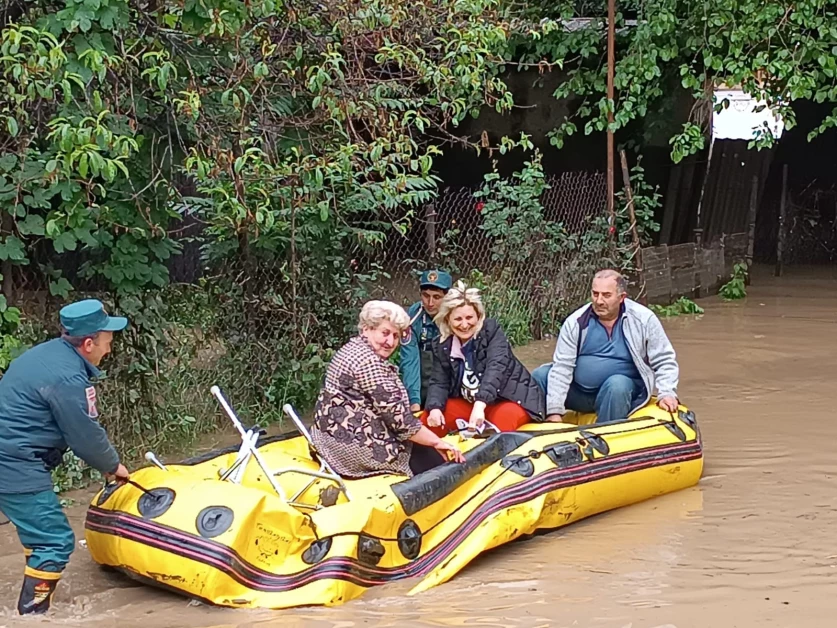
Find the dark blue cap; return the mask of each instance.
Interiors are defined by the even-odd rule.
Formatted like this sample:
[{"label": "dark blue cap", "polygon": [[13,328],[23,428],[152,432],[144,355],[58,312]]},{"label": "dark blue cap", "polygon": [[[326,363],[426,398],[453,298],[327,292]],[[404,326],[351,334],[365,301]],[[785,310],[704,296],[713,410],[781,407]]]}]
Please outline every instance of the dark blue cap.
[{"label": "dark blue cap", "polygon": [[444,271],[438,270],[427,270],[420,276],[420,288],[427,288],[427,287],[439,289],[444,291],[448,291],[452,284],[452,279],[450,274]]},{"label": "dark blue cap", "polygon": [[128,320],[123,317],[111,317],[105,312],[103,304],[99,300],[93,299],[87,299],[66,306],[60,310],[60,321],[68,336],[81,337],[91,335],[101,331],[121,331],[127,326]]}]

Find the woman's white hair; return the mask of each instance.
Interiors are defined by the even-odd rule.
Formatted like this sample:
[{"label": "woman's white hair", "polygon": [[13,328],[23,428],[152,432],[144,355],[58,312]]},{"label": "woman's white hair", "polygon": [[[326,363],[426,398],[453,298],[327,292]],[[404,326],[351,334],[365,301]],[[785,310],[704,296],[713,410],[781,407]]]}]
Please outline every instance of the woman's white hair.
[{"label": "woman's white hair", "polygon": [[447,293],[441,302],[439,311],[433,319],[440,331],[440,342],[443,342],[452,335],[453,331],[449,323],[449,317],[453,310],[462,306],[469,305],[473,307],[478,317],[478,321],[474,336],[482,329],[486,316],[479,289],[475,288],[468,288],[460,279]]},{"label": "woman's white hair", "polygon": [[362,332],[364,328],[371,329],[377,328],[383,321],[387,321],[393,324],[399,331],[403,331],[409,326],[410,322],[409,316],[401,306],[389,301],[372,300],[365,303],[359,315],[358,331]]}]

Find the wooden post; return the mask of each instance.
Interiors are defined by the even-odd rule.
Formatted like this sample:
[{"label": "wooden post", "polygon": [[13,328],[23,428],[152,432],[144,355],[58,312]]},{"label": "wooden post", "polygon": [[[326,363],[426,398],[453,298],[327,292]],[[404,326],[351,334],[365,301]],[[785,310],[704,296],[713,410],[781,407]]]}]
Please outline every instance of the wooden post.
[{"label": "wooden post", "polygon": [[714,145],[714,134],[709,145],[707,164],[702,184],[697,208],[696,225],[694,231],[694,236],[698,247],[701,247],[703,228],[702,213],[704,196],[711,172],[712,160]]},{"label": "wooden post", "polygon": [[668,187],[665,199],[665,204],[662,223],[660,233],[659,243],[668,245],[673,244],[672,239],[673,228],[675,221],[676,210],[678,202],[682,202],[681,198],[688,195],[688,189],[685,194],[681,194],[681,176],[683,172],[683,168],[679,163],[671,167],[669,178]]},{"label": "wooden post", "polygon": [[429,203],[425,208],[426,230],[426,235],[428,251],[428,259],[430,264],[432,265],[436,263],[436,219],[437,215],[435,211],[435,207],[434,203]]},{"label": "wooden post", "polygon": [[[753,175],[751,188],[748,221],[748,240],[746,258],[746,264],[749,269],[753,264],[754,249],[755,229],[757,213],[757,206],[759,186],[759,180],[757,175]],[[750,279],[748,272],[747,279],[747,283],[749,284]]]},{"label": "wooden post", "polygon": [[291,200],[290,251],[291,261],[290,265],[291,287],[292,294],[291,305],[291,310],[295,336],[300,350],[304,345],[304,341],[302,333],[302,327],[299,321],[299,315],[298,310],[299,306],[297,290],[298,283],[297,266],[296,235],[296,204]]},{"label": "wooden post", "polygon": [[784,163],[782,173],[782,187],[780,200],[779,219],[777,243],[777,256],[775,272],[775,276],[781,277],[783,273],[783,255],[785,250],[786,230],[786,215],[787,193],[787,187],[788,165]]},{"label": "wooden post", "polygon": [[608,0],[608,29],[607,52],[607,97],[609,102],[608,109],[607,152],[607,206],[608,218],[610,222],[609,236],[612,246],[615,242],[615,234],[613,230],[616,226],[616,220],[614,202],[614,134],[610,126],[615,122],[612,108],[614,103],[615,44],[615,0]]},{"label": "wooden post", "polygon": [[620,156],[624,186],[627,200],[627,204],[631,228],[632,241],[634,246],[634,252],[636,263],[637,274],[640,282],[640,288],[636,300],[642,304],[645,304],[646,296],[646,287],[642,261],[641,243],[638,234],[633,196],[627,160],[626,155],[624,150],[620,150]]}]

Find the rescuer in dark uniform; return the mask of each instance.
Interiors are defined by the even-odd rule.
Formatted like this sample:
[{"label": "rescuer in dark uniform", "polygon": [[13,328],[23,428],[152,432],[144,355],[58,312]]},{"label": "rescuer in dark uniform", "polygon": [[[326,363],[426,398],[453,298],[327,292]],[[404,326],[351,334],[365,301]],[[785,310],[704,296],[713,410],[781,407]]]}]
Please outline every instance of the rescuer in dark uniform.
[{"label": "rescuer in dark uniform", "polygon": [[449,273],[439,270],[427,270],[420,276],[420,301],[413,304],[408,311],[411,321],[409,329],[402,340],[400,351],[400,375],[408,393],[411,411],[416,412],[423,408],[426,398],[428,384],[433,361],[431,347],[433,342],[438,340],[440,333],[432,318],[438,313],[441,301],[452,285],[452,279]]},{"label": "rescuer in dark uniform", "polygon": [[114,332],[124,330],[128,319],[108,316],[99,300],[88,299],[64,307],[60,313],[62,335],[32,348],[13,361],[0,381],[0,510],[15,526],[27,558],[18,605],[19,614],[42,613],[48,611],[56,586],[75,546],[74,534],[54,492],[50,471],[62,463],[63,454],[69,449],[90,466],[99,470],[108,479],[127,480],[130,476],[99,422],[96,391],[93,381],[100,373],[97,367],[110,350]]}]

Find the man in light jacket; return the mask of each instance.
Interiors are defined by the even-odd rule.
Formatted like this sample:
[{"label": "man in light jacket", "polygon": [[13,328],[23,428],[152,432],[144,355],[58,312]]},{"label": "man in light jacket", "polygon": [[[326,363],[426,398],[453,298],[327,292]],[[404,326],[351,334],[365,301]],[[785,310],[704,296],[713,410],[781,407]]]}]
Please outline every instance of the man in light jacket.
[{"label": "man in light jacket", "polygon": [[597,423],[625,420],[636,409],[646,404],[656,387],[658,406],[672,413],[678,409],[677,389],[679,373],[675,352],[657,316],[649,309],[627,298],[627,280],[615,270],[606,269],[596,273],[592,283],[591,303],[580,308],[570,315],[561,327],[552,363],[536,368],[532,376],[546,392],[547,421],[561,422],[567,410],[597,413]]}]

